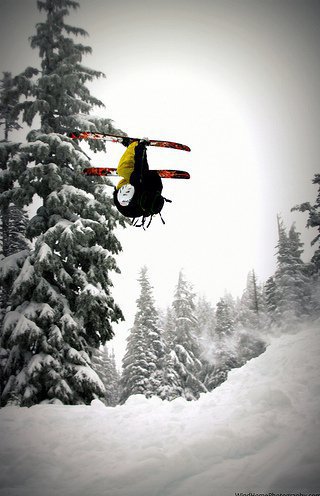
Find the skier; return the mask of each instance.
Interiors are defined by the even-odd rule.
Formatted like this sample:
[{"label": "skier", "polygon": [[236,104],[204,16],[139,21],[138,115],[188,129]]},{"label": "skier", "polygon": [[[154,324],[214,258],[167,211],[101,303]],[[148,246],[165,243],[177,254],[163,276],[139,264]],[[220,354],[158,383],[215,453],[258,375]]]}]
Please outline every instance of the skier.
[{"label": "skier", "polygon": [[114,190],[114,202],[119,212],[125,216],[133,219],[133,223],[136,218],[142,218],[141,224],[134,224],[140,227],[144,227],[146,218],[150,216],[149,226],[153,216],[159,213],[162,221],[164,223],[160,213],[163,207],[165,201],[171,201],[164,198],[161,194],[163,188],[161,179],[159,175],[156,171],[150,171],[147,159],[146,148],[149,140],[145,139],[135,141],[130,144],[124,138],[123,143],[127,148],[120,160],[118,165],[117,172],[122,178]]}]

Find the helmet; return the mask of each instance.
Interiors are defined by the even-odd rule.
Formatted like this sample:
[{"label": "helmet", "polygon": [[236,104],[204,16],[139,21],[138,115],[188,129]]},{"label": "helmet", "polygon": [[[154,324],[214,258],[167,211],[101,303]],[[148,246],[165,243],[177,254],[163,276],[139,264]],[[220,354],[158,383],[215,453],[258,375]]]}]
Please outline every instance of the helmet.
[{"label": "helmet", "polygon": [[117,193],[118,200],[120,205],[123,206],[128,206],[130,202],[134,195],[135,189],[133,185],[129,184],[126,184],[120,188]]}]

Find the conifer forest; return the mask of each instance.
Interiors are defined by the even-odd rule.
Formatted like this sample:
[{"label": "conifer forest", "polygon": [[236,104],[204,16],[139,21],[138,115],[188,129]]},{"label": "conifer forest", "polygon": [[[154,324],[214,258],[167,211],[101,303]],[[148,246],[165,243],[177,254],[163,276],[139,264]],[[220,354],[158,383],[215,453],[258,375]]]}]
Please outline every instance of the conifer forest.
[{"label": "conifer forest", "polygon": [[[1,220],[0,225],[0,322],[0,385],[1,407],[12,405],[30,407],[38,404],[89,405],[95,398],[112,407],[126,402],[130,396],[138,394],[170,401],[181,398],[192,402],[226,382],[230,370],[242,367],[248,361],[264,353],[268,345],[267,330],[298,326],[307,319],[316,321],[320,316],[320,234],[312,241],[314,252],[309,261],[303,261],[304,247],[295,224],[286,226],[281,216],[277,217],[278,243],[268,249],[275,250],[276,270],[266,281],[261,281],[254,268],[249,267],[246,287],[239,298],[226,291],[217,302],[197,294],[183,270],[177,267],[177,282],[169,308],[159,308],[152,292],[158,281],[151,281],[147,267],[142,260],[138,278],[140,293],[129,296],[136,304],[134,323],[129,332],[121,371],[116,364],[114,352],[108,345],[114,334],[113,324],[124,319],[122,310],[113,297],[111,274],[120,272],[116,256],[123,250],[117,234],[119,228],[131,228],[113,205],[112,196],[106,192],[107,179],[97,176],[94,181],[80,172],[91,163],[79,142],[68,137],[75,129],[126,135],[126,130],[117,128],[106,108],[106,118],[95,117],[94,108],[104,108],[104,103],[94,96],[88,88],[90,82],[106,77],[103,73],[83,65],[83,58],[91,55],[91,47],[81,42],[87,35],[86,30],[67,24],[67,16],[80,6],[76,1],[66,0],[41,0],[36,3],[43,18],[30,38],[30,46],[39,56],[37,67],[27,67],[19,74],[3,72],[0,83],[1,166],[0,183]],[[306,198],[304,203],[292,207],[293,211],[308,214],[307,227],[320,231],[320,173],[310,180],[314,185],[314,198]],[[90,140],[89,145],[92,152],[106,151],[104,141]],[[30,206],[39,205],[35,214],[30,216]],[[24,132],[26,137],[20,141],[15,138]]]}]

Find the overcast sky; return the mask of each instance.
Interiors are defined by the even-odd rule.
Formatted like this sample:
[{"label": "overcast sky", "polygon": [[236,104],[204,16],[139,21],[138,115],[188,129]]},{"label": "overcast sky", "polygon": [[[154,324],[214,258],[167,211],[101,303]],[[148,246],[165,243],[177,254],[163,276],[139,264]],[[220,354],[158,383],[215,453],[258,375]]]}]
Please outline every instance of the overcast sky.
[{"label": "overcast sky", "polygon": [[[309,241],[315,233],[305,231],[306,215],[290,212],[291,207],[305,201],[314,202],[317,192],[311,181],[314,173],[318,172],[320,113],[319,97],[320,77],[320,2],[304,0],[209,1],[201,0],[124,1],[120,0],[82,0],[78,11],[71,13],[68,23],[86,29],[90,35],[83,42],[91,46],[94,52],[83,61],[86,65],[104,72],[108,77],[91,84],[92,93],[106,103],[106,109],[97,113],[114,119],[116,125],[130,135],[179,141],[189,145],[192,150],[190,154],[173,150],[149,149],[150,167],[171,167],[189,170],[191,181],[164,181],[164,195],[174,201],[163,208],[165,227],[157,217],[147,232],[131,227],[118,233],[124,249],[117,262],[123,274],[114,278],[115,284],[114,294],[128,320],[118,331],[119,340],[131,325],[138,291],[137,279],[140,266],[148,265],[157,302],[162,306],[170,304],[180,268],[199,293],[203,293],[214,304],[226,289],[238,297],[245,286],[247,273],[254,268],[260,281],[264,281],[274,272],[277,237],[276,214],[280,213],[289,227],[294,220],[306,243],[306,261],[310,255]],[[35,0],[0,0],[1,12],[0,69],[17,73],[27,66],[39,64],[38,53],[29,47],[28,39],[43,16],[37,10]],[[92,156],[92,165],[115,166],[124,150],[122,146],[109,144],[107,155]]]}]

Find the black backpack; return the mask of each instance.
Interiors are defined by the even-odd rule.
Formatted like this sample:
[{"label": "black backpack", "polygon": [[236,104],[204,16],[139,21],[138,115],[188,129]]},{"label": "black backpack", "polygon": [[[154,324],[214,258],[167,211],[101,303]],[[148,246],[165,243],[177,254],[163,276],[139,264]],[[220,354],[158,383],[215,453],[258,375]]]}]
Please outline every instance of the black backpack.
[{"label": "black backpack", "polygon": [[[150,216],[150,220],[147,226],[148,228],[154,215],[159,214],[163,223],[164,223],[160,213],[166,200],[170,202],[161,195],[163,187],[161,178],[156,171],[148,171],[143,175],[143,179],[141,183],[135,185],[135,193],[129,205],[124,207],[119,204],[117,197],[117,191],[114,192],[114,201],[120,213],[127,217],[133,218],[133,225],[144,228],[146,219]],[[140,219],[141,217],[141,222],[139,225]]]},{"label": "black backpack", "polygon": [[145,217],[148,217],[160,213],[163,207],[164,203],[164,199],[161,194],[163,188],[162,181],[160,177],[156,171],[149,171],[144,174],[143,179],[141,192],[138,200],[142,211]]}]

